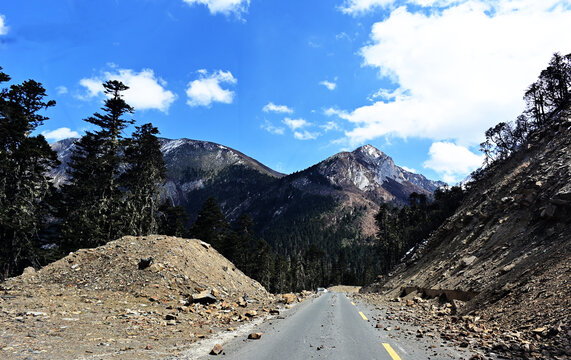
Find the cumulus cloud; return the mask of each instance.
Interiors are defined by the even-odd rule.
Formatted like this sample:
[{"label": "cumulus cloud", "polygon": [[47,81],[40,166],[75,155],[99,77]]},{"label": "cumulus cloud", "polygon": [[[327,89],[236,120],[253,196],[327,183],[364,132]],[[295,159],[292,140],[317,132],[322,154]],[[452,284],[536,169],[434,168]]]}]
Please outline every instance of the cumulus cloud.
[{"label": "cumulus cloud", "polygon": [[477,155],[473,153],[465,147],[449,142],[434,142],[429,149],[429,159],[422,165],[437,172],[446,183],[454,184],[461,180],[468,174],[477,168],[481,166],[484,159],[484,155]]},{"label": "cumulus cloud", "polygon": [[189,83],[186,92],[188,97],[187,104],[192,107],[199,106],[204,106],[209,107],[214,102],[218,102],[228,104],[232,103],[234,98],[235,93],[232,91],[221,87],[222,84],[226,84],[233,85],[237,83],[237,79],[233,77],[230,71],[225,71],[219,70],[211,74],[203,69],[198,71],[199,75],[199,78]]},{"label": "cumulus cloud", "polygon": [[324,81],[319,82],[319,84],[324,86],[325,87],[329,90],[333,91],[336,87],[338,85],[334,82],[332,82],[324,80]]},{"label": "cumulus cloud", "polygon": [[292,130],[296,130],[310,125],[311,124],[304,119],[297,119],[285,118],[282,122]]},{"label": "cumulus cloud", "polygon": [[293,113],[293,109],[292,109],[285,105],[277,105],[272,102],[271,102],[264,106],[262,110],[265,112],[285,113],[289,113],[289,114]]},{"label": "cumulus cloud", "polygon": [[8,29],[9,29],[5,24],[5,16],[0,14],[0,35],[5,35],[8,33]]},{"label": "cumulus cloud", "polygon": [[225,15],[234,14],[240,18],[243,13],[247,12],[250,0],[182,0],[186,3],[192,6],[196,4],[203,5],[207,6],[211,14],[216,14],[221,13]]},{"label": "cumulus cloud", "polygon": [[279,135],[283,135],[285,131],[286,130],[282,127],[278,127],[266,120],[261,126],[262,128],[263,129],[272,134]]},{"label": "cumulus cloud", "polygon": [[105,92],[102,83],[108,80],[119,80],[130,88],[124,92],[124,98],[126,102],[137,110],[142,110],[155,109],[167,113],[170,106],[176,99],[176,95],[172,92],[165,89],[167,84],[163,79],[156,77],[153,70],[149,69],[144,69],[138,73],[130,69],[119,69],[114,72],[105,72],[102,76],[90,78],[85,78],[80,80],[80,85],[86,88],[87,94],[81,97],[85,99],[100,96]]},{"label": "cumulus cloud", "polygon": [[312,140],[317,138],[320,134],[321,133],[315,132],[310,132],[306,130],[302,130],[304,131],[295,131],[294,134],[294,138],[300,140]]},{"label": "cumulus cloud", "polygon": [[[491,3],[478,0],[465,0],[445,8],[435,8],[431,11],[416,12],[406,7],[395,8],[386,20],[377,23],[372,27],[370,43],[360,50],[364,65],[378,68],[380,77],[393,81],[392,89],[382,89],[371,97],[374,103],[348,111],[329,109],[328,113],[348,120],[354,127],[346,133],[346,141],[352,145],[361,144],[372,139],[385,136],[429,138],[436,141],[450,139],[461,145],[470,146],[481,142],[485,130],[498,122],[514,119],[523,109],[522,95],[524,90],[547,64],[553,52],[571,53],[567,36],[571,31],[571,10],[557,0],[502,0]],[[440,5],[447,2],[415,0],[420,5]],[[362,5],[366,2],[353,1]]]},{"label": "cumulus cloud", "polygon": [[65,139],[70,138],[77,138],[80,136],[78,132],[72,130],[66,127],[62,127],[55,130],[49,131],[44,131],[41,133],[47,140],[51,140],[55,142]]}]

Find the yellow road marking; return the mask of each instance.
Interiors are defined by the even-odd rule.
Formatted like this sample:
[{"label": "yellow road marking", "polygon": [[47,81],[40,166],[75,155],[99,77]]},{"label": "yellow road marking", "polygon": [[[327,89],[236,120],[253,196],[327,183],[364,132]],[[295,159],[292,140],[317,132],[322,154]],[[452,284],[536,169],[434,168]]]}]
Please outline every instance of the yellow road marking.
[{"label": "yellow road marking", "polygon": [[398,355],[390,345],[391,344],[385,343],[383,343],[383,345],[386,350],[389,354],[393,360],[401,360],[400,356]]},{"label": "yellow road marking", "polygon": [[351,304],[355,306],[354,302],[351,302]]},{"label": "yellow road marking", "polygon": [[367,321],[368,320],[366,316],[361,312],[359,312],[360,316],[365,320]]}]

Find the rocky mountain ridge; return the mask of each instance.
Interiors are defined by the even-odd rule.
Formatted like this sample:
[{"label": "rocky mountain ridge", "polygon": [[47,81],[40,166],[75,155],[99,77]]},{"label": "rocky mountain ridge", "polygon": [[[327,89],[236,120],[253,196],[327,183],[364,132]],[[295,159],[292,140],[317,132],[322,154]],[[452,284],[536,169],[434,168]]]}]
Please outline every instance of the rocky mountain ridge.
[{"label": "rocky mountain ridge", "polygon": [[[161,146],[167,168],[166,194],[174,205],[184,205],[192,215],[208,196],[214,196],[222,204],[227,215],[238,214],[242,209],[251,208],[252,198],[259,198],[276,191],[276,185],[281,188],[291,186],[311,193],[341,197],[341,193],[351,194],[350,198],[357,199],[356,203],[365,204],[374,207],[380,202],[406,203],[409,193],[416,192],[429,195],[437,188],[446,183],[426,179],[423,175],[411,173],[396,165],[389,156],[370,145],[363,146],[352,152],[339,153],[305,170],[289,175],[279,173],[236,150],[211,142],[187,139],[170,139],[160,138]],[[56,185],[60,185],[65,181],[67,165],[73,150],[76,139],[65,139],[52,144],[52,148],[57,152],[61,165],[50,173]]]}]

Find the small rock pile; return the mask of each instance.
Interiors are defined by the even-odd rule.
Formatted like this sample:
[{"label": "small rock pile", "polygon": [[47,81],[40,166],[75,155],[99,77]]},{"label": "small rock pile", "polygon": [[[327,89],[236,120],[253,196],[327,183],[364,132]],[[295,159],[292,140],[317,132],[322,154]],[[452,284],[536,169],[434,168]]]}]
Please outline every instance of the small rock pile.
[{"label": "small rock pile", "polygon": [[[385,313],[379,320],[377,327],[387,330],[401,330],[414,337],[419,338],[427,337],[437,339],[442,344],[468,350],[479,359],[494,359],[499,357],[509,359],[568,359],[571,355],[569,343],[570,333],[563,321],[558,321],[555,325],[535,328],[524,325],[516,328],[505,322],[492,320],[485,314],[467,315],[457,315],[465,303],[458,301],[447,302],[437,298],[431,299],[424,299],[414,294],[410,294],[403,298],[396,298],[389,300],[377,294],[359,294],[354,297],[372,304]],[[408,325],[406,329],[395,328],[390,326],[391,322]]]}]

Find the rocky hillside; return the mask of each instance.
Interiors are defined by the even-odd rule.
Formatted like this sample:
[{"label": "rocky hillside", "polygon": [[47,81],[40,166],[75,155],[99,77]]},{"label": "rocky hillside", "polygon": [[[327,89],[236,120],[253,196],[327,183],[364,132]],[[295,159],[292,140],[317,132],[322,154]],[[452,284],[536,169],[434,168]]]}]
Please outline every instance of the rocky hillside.
[{"label": "rocky hillside", "polygon": [[[97,248],[80,250],[37,271],[29,267],[21,276],[9,279],[1,284],[0,307],[0,357],[4,359],[19,359],[34,355],[40,358],[61,359],[92,358],[154,359],[176,354],[182,347],[218,332],[231,330],[239,325],[264,316],[279,306],[278,301],[258,283],[245,275],[209,245],[198,240],[159,236],[126,237]],[[292,295],[288,302],[298,298]]]},{"label": "rocky hillside", "polygon": [[[389,280],[367,288],[383,292],[391,298],[407,294],[445,297],[456,300],[453,307],[461,315],[472,315],[472,321],[477,318],[479,323],[473,323],[467,333],[468,344],[481,346],[488,352],[509,351],[513,356],[525,358],[564,358],[571,355],[570,331],[571,309],[571,287],[569,282],[571,271],[571,119],[565,117],[552,123],[532,138],[528,147],[487,171],[486,177],[474,184],[462,206],[423,245],[397,269]],[[485,334],[497,334],[497,342],[489,341]],[[453,290],[445,293],[437,290]]]}]

